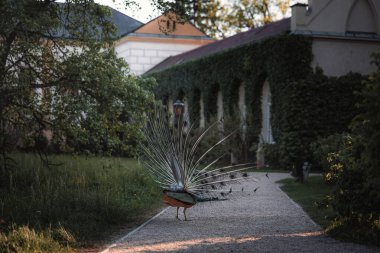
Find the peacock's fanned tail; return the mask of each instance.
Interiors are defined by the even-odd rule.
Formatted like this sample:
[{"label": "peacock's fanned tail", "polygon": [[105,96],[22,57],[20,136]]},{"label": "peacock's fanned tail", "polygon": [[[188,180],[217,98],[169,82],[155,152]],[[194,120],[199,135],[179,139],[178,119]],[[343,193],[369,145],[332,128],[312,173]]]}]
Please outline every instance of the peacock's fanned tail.
[{"label": "peacock's fanned tail", "polygon": [[[172,192],[185,192],[193,196],[198,201],[213,200],[226,198],[232,191],[230,184],[239,183],[241,180],[251,178],[246,171],[254,166],[250,163],[233,165],[221,167],[215,166],[218,162],[225,154],[221,155],[211,162],[206,162],[206,157],[213,152],[215,148],[222,144],[236,132],[231,133],[223,137],[207,150],[201,154],[200,149],[200,145],[203,139],[219,122],[216,122],[196,134],[194,130],[194,124],[189,125],[186,120],[180,121],[178,125],[170,124],[171,118],[168,112],[162,107],[155,107],[154,112],[149,115],[147,123],[143,129],[145,140],[140,143],[141,151],[140,159],[143,166],[162,189]],[[182,117],[186,119],[187,115]]]}]

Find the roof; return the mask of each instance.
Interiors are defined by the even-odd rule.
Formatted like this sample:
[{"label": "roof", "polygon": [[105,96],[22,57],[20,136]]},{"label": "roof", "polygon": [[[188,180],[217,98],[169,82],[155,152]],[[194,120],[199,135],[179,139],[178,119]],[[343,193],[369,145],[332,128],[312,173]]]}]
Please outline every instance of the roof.
[{"label": "roof", "polygon": [[[116,39],[122,37],[122,36],[135,30],[143,25],[143,23],[124,14],[110,7],[106,7],[111,9],[111,16],[106,17],[107,20],[112,22],[115,26],[117,30],[116,31],[115,35],[112,35],[111,38]],[[67,38],[70,39],[71,37],[70,33],[64,28],[61,27],[58,31],[55,32],[54,36],[63,38]],[[65,11],[65,7],[68,3],[61,3],[57,2],[58,5],[61,12],[60,14],[63,20],[63,22],[69,22],[68,19],[64,13]],[[102,29],[99,27],[97,27],[98,30]]]},{"label": "roof", "polygon": [[242,46],[246,44],[257,42],[267,38],[282,34],[286,32],[290,31],[290,18],[286,18],[279,21],[268,24],[264,26],[252,29],[246,32],[243,32],[225,39],[206,45],[184,53],[175,56],[169,57],[149,70],[146,74],[161,71],[176,65],[182,64],[186,62],[194,60],[226,51],[226,50]]},{"label": "roof", "polygon": [[112,8],[111,7],[112,13],[112,20],[116,27],[117,27],[117,31],[116,35],[118,38],[123,36],[126,34],[131,32],[144,25],[145,24],[124,14]]}]

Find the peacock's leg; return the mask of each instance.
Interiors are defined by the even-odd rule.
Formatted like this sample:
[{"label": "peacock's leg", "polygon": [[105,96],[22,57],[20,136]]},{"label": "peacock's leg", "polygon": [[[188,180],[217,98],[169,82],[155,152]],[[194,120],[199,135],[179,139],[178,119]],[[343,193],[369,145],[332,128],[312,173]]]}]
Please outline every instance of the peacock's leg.
[{"label": "peacock's leg", "polygon": [[177,207],[177,213],[176,218],[179,219],[178,213],[179,209],[179,207]]},{"label": "peacock's leg", "polygon": [[188,209],[184,207],[183,214],[184,212],[185,221],[187,221],[186,213],[186,209]]}]

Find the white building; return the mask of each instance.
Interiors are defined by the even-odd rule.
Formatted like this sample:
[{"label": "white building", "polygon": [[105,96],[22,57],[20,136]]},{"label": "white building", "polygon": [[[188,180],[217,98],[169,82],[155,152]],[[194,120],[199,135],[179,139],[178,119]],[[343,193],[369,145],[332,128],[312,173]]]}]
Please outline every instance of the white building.
[{"label": "white building", "polygon": [[[142,24],[138,27],[128,31],[124,34],[116,41],[115,46],[116,52],[118,56],[125,59],[128,63],[132,72],[138,75],[142,74],[149,70],[160,62],[169,57],[183,53],[204,45],[214,42],[214,40],[207,36],[190,23],[181,24],[176,22],[173,18],[169,18],[165,16],[161,16],[145,24]],[[126,20],[131,18],[125,16]]]}]

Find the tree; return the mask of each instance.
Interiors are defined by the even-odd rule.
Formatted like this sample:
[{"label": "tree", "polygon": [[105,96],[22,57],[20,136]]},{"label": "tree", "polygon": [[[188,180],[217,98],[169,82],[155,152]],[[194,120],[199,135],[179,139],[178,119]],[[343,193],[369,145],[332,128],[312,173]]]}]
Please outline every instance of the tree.
[{"label": "tree", "polygon": [[[146,104],[152,101],[153,95],[145,89],[151,86],[154,82],[130,75],[127,63],[116,57],[112,44],[115,27],[109,20],[110,12],[108,8],[87,0],[71,0],[64,4],[58,4],[53,0],[38,1],[34,0],[23,0],[17,1],[5,0],[0,2],[0,79],[0,151],[3,156],[1,167],[4,169],[7,165],[7,154],[17,146],[25,148],[29,147],[39,150],[44,149],[49,141],[60,151],[82,151],[86,148],[103,152],[129,151],[129,145],[138,134],[138,123]],[[52,133],[52,140],[46,140],[47,133]]]},{"label": "tree", "polygon": [[235,0],[230,10],[229,15],[226,17],[226,21],[231,29],[236,32],[239,32],[250,28],[254,28],[266,24],[270,23],[280,18],[285,17],[289,8],[290,4],[290,0]]}]

